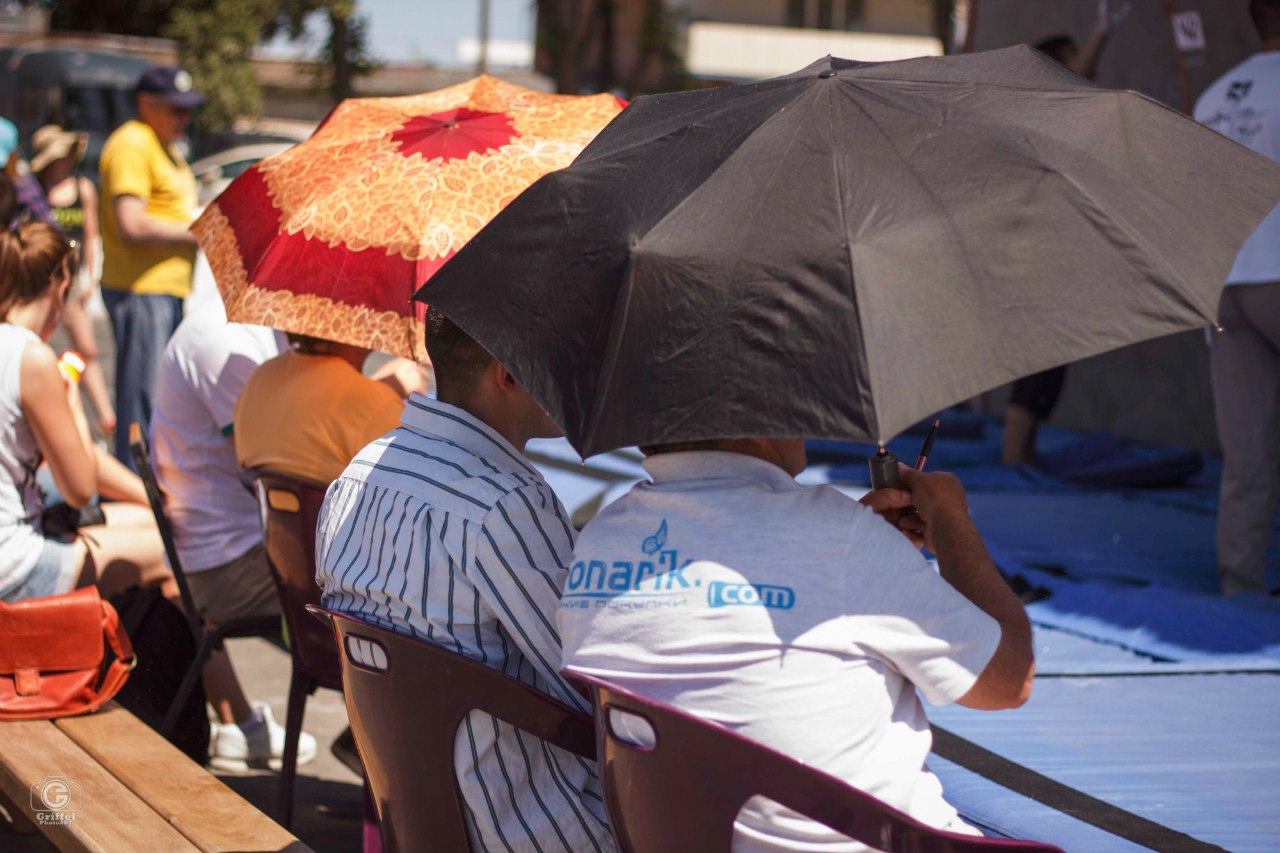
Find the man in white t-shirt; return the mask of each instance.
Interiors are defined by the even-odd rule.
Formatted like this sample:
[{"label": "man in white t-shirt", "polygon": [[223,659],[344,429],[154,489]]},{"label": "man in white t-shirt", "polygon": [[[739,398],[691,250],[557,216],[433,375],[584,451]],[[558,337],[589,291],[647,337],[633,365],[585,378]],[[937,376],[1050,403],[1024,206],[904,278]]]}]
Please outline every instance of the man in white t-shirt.
[{"label": "man in white t-shirt", "polygon": [[[179,557],[195,602],[205,620],[215,625],[240,617],[274,615],[280,612],[277,594],[262,542],[261,519],[252,484],[238,465],[232,434],[233,411],[243,385],[257,366],[285,349],[283,334],[261,327],[228,323],[220,303],[211,303],[184,319],[166,346],[159,366],[151,424],[153,460]],[[252,765],[278,766],[283,752],[283,732],[266,703],[248,703],[228,662],[205,673],[206,690],[220,719],[213,736],[211,765],[224,770],[243,770]],[[299,745],[299,765],[312,759],[316,752],[315,738],[303,732]]]},{"label": "man in white t-shirt", "polygon": [[[955,702],[983,710],[1016,707],[1028,698],[1034,668],[1029,623],[1019,602],[999,575],[969,517],[963,490],[953,476],[903,470],[901,488],[874,492],[861,505],[831,487],[803,487],[793,479],[807,464],[800,439],[735,439],[647,449],[646,470],[651,477],[591,520],[577,541],[558,616],[566,664],[713,721],[827,772],[936,827],[973,832],[942,797],[940,782],[923,766],[932,740],[917,690],[932,704]],[[770,801],[754,798],[740,813],[735,831],[734,853],[792,850],[851,851],[865,848]],[[939,576],[917,549],[922,542],[938,555]]]},{"label": "man in white t-shirt", "polygon": [[[1265,558],[1272,535],[1277,498],[1277,469],[1280,465],[1280,208],[1278,204],[1243,246],[1229,274],[1219,308],[1221,332],[1212,336],[1211,365],[1217,426],[1224,456],[1217,527],[1218,583],[1223,594],[1266,591]],[[1252,0],[1249,10],[1261,38],[1260,50],[1215,81],[1198,99],[1194,112],[1196,120],[1274,161],[1280,162],[1280,0]]]}]

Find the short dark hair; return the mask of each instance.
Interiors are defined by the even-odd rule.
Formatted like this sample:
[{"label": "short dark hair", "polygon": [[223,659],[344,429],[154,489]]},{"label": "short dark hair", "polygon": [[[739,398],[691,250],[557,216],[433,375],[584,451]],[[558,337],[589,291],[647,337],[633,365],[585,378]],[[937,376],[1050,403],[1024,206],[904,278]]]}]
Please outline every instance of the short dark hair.
[{"label": "short dark hair", "polygon": [[1250,15],[1261,39],[1268,40],[1280,36],[1280,0],[1251,0],[1249,7]]},{"label": "short dark hair", "polygon": [[436,308],[428,306],[426,318],[425,345],[434,370],[438,398],[445,403],[464,400],[483,372],[494,360],[492,355],[451,320]]},{"label": "short dark hair", "polygon": [[286,332],[286,337],[293,349],[302,354],[323,354],[332,346],[334,342],[308,335],[290,332]]},{"label": "short dark hair", "polygon": [[1034,48],[1060,63],[1065,65],[1068,59],[1067,53],[1078,49],[1076,42],[1072,37],[1066,34],[1058,34],[1044,39],[1034,45]]},{"label": "short dark hair", "polygon": [[643,445],[638,447],[644,455],[648,456],[680,452],[716,450],[721,448],[721,440],[711,439],[713,440],[703,440],[671,443],[654,445]]}]

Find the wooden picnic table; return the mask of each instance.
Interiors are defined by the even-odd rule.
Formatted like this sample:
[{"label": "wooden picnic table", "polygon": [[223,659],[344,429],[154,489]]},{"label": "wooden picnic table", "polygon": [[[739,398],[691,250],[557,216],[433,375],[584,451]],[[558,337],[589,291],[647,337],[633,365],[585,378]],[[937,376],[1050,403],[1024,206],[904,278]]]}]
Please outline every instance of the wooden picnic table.
[{"label": "wooden picnic table", "polygon": [[128,851],[202,851],[206,853],[263,853],[267,851],[308,852],[307,846],[113,701],[94,714],[55,720],[0,722],[0,799],[20,831],[38,828],[62,851],[92,851],[96,853],[124,853]]}]

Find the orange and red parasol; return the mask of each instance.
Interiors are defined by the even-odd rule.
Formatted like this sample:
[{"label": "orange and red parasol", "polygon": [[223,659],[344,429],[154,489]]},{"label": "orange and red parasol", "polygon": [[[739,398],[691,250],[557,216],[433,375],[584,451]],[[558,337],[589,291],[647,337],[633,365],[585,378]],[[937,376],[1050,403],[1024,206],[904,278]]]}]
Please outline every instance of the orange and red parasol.
[{"label": "orange and red parasol", "polygon": [[545,173],[565,167],[626,104],[609,94],[581,97],[540,93],[484,75],[445,89],[414,96],[347,100],[338,106],[308,141],[260,162],[235,180],[191,227],[209,261],[231,321],[257,324],[425,360],[422,332],[423,305],[411,302],[414,291],[512,199]]}]

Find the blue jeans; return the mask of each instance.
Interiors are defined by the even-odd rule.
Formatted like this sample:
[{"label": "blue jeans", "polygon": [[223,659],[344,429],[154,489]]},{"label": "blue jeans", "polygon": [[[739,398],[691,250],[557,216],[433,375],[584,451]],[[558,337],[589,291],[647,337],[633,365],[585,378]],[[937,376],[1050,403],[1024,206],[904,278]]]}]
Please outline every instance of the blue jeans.
[{"label": "blue jeans", "polygon": [[136,294],[103,287],[102,295],[112,322],[116,345],[115,395],[118,426],[115,437],[115,455],[124,464],[136,472],[129,448],[129,425],[137,421],[145,431],[149,426],[159,365],[165,345],[182,319],[182,299],[176,296],[153,294]]}]

